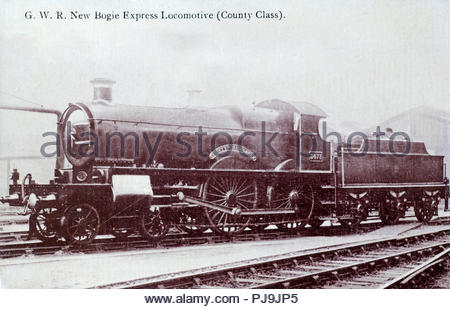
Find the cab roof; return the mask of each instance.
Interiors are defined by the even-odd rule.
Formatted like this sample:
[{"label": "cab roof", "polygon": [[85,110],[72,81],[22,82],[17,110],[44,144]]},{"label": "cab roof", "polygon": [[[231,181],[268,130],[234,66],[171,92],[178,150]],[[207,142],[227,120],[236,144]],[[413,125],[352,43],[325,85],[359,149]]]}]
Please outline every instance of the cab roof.
[{"label": "cab roof", "polygon": [[255,105],[258,107],[272,109],[281,111],[294,112],[301,114],[317,116],[322,117],[327,117],[327,114],[320,108],[313,104],[306,102],[289,101],[285,101],[278,99],[273,99],[269,100],[265,100]]}]

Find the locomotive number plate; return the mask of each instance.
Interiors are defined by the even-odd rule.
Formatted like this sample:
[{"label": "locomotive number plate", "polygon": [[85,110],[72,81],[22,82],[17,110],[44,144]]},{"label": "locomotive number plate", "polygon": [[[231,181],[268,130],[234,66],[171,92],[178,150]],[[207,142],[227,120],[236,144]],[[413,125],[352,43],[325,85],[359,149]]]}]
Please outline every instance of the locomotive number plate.
[{"label": "locomotive number plate", "polygon": [[323,156],[322,152],[319,152],[315,151],[317,152],[310,152],[309,160],[313,162],[322,162],[323,158]]}]

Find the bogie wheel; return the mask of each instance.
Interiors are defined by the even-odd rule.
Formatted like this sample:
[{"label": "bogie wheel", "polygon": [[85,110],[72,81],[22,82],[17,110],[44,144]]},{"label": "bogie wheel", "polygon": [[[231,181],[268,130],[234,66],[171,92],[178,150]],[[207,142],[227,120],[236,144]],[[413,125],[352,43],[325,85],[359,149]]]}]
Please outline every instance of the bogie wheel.
[{"label": "bogie wheel", "polygon": [[100,224],[100,220],[99,215],[96,209],[92,206],[86,203],[71,206],[64,212],[63,223],[63,228],[64,236],[67,242],[73,244],[77,245],[90,243],[96,236],[99,230]]},{"label": "bogie wheel", "polygon": [[60,217],[58,209],[54,206],[48,205],[38,205],[30,216],[30,228],[32,233],[35,234],[37,238],[45,243],[54,243],[58,240],[59,236],[60,224]]},{"label": "bogie wheel", "polygon": [[[234,177],[231,172],[229,176],[212,177],[208,179],[204,185],[203,194],[203,199],[215,204],[232,209],[236,208],[242,210],[256,208],[258,201],[258,187],[255,179],[244,177]],[[251,217],[242,217],[225,213],[219,210],[205,209],[206,216],[214,231],[220,234],[234,234],[239,233],[245,229],[251,221]],[[221,159],[212,165],[211,169],[249,169],[249,162],[236,156],[230,156]]]},{"label": "bogie wheel", "polygon": [[167,233],[169,231],[170,225],[167,221],[162,218],[159,210],[144,209],[140,212],[139,219],[139,229],[142,236],[147,240],[151,242],[155,242],[163,238]]}]

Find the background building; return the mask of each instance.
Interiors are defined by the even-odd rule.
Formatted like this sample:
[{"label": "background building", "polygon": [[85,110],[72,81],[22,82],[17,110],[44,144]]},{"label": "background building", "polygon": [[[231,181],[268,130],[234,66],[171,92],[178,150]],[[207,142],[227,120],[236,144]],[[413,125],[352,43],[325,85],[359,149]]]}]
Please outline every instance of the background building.
[{"label": "background building", "polygon": [[[437,155],[444,155],[447,165],[447,175],[449,175],[450,169],[449,170],[450,146],[449,136],[450,130],[450,112],[440,109],[428,106],[419,106],[419,107],[408,110],[384,121],[379,124],[381,131],[385,131],[388,128],[392,128],[394,132],[405,132],[410,136],[411,140],[424,142],[429,153]],[[374,128],[372,132],[376,129]]]}]

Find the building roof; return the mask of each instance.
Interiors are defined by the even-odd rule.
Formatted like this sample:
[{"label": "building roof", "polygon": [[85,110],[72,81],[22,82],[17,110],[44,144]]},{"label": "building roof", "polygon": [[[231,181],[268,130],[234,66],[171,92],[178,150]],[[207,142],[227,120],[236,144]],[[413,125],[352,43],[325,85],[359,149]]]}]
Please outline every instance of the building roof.
[{"label": "building roof", "polygon": [[430,106],[421,105],[421,106],[413,108],[410,109],[406,111],[396,115],[382,122],[383,123],[390,123],[394,121],[400,120],[405,117],[406,117],[411,114],[419,114],[423,116],[429,116],[427,117],[438,119],[443,121],[450,122],[450,112],[442,109],[437,108]]}]

